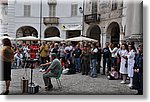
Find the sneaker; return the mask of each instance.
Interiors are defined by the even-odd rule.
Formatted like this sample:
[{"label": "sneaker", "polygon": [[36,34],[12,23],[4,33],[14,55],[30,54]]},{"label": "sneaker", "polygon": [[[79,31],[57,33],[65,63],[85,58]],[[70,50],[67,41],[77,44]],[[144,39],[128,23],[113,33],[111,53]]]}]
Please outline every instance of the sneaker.
[{"label": "sneaker", "polygon": [[107,76],[108,79],[110,79],[110,76]]},{"label": "sneaker", "polygon": [[39,72],[42,72],[42,69],[39,69]]},{"label": "sneaker", "polygon": [[122,84],[123,84],[127,83],[124,81],[119,82]]},{"label": "sneaker", "polygon": [[44,69],[40,69],[39,72],[44,72],[46,70]]},{"label": "sneaker", "polygon": [[97,76],[98,75],[93,75],[92,78],[96,78]]},{"label": "sneaker", "polygon": [[126,85],[130,88],[132,88],[133,85],[131,84]]}]

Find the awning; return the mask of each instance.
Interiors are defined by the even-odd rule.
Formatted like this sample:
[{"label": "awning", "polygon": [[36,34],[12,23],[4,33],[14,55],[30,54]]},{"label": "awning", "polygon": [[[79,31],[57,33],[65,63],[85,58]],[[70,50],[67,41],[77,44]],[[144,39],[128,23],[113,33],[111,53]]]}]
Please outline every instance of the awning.
[{"label": "awning", "polygon": [[25,37],[16,38],[16,40],[23,41],[37,41],[41,39],[31,36],[27,36]]},{"label": "awning", "polygon": [[143,41],[143,34],[132,34],[131,36],[125,37],[126,40],[133,41]]},{"label": "awning", "polygon": [[16,39],[8,36],[0,36],[0,40],[1,40],[5,38],[7,38],[11,40],[15,40]]},{"label": "awning", "polygon": [[75,37],[67,39],[65,40],[68,41],[84,41],[97,42],[97,40],[91,38],[80,36],[79,37]]},{"label": "awning", "polygon": [[65,40],[59,37],[48,37],[50,38],[45,38],[41,40],[48,41],[56,41],[61,42],[59,41],[63,41]]}]

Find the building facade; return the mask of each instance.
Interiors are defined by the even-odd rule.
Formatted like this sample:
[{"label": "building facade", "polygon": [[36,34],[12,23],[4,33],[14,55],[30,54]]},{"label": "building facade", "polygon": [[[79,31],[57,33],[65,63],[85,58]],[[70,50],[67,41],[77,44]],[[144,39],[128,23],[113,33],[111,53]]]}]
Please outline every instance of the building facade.
[{"label": "building facade", "polygon": [[[91,37],[98,40],[102,45],[103,48],[105,46],[105,42],[118,43],[120,43],[124,41],[133,41],[136,43],[141,43],[142,39],[143,39],[141,36],[143,35],[142,26],[143,26],[142,19],[143,15],[142,13],[143,9],[142,5],[142,0],[133,0],[132,2],[129,0],[85,0],[85,4],[84,21],[84,35]],[[140,39],[137,39],[137,35]]]},{"label": "building facade", "polygon": [[126,25],[125,34],[125,38],[126,40],[132,42],[130,41],[134,41],[135,43],[135,45],[136,47],[143,42],[143,2],[142,0],[138,0],[136,1],[130,1],[129,3],[125,3],[126,5],[125,4],[126,8],[126,19],[125,17],[126,21]]},{"label": "building facade", "polygon": [[85,12],[85,23],[84,30],[85,28],[84,34],[95,39],[100,40],[98,41],[102,44],[102,48],[104,46],[105,42],[118,43],[120,43],[124,38],[124,33],[123,29],[122,20],[124,16],[123,15],[123,1],[121,0],[88,0],[86,1]]},{"label": "building facade", "polygon": [[7,17],[8,11],[8,0],[1,0],[0,3],[0,36],[6,33],[7,33],[8,29],[7,31],[8,27],[8,17],[7,19],[8,15]]},{"label": "building facade", "polygon": [[142,42],[143,30],[143,25],[142,20],[143,14],[143,7],[142,0],[133,0],[132,2],[129,0],[31,0],[8,0],[8,18],[7,22],[8,22],[7,30],[9,35],[15,38],[17,37],[28,36],[28,35],[35,36],[42,39],[47,37],[58,36],[62,38],[69,38],[81,35],[93,38],[99,41],[102,45],[103,48],[106,42],[116,43],[120,43],[125,40],[127,41]]},{"label": "building facade", "polygon": [[62,38],[68,38],[81,35],[82,25],[82,13],[79,12],[79,7],[82,7],[83,5],[81,1],[81,0],[35,0],[9,0],[8,11],[8,33],[13,37],[19,37],[31,35],[31,36],[35,36],[42,39],[48,37],[54,36],[58,36]]}]

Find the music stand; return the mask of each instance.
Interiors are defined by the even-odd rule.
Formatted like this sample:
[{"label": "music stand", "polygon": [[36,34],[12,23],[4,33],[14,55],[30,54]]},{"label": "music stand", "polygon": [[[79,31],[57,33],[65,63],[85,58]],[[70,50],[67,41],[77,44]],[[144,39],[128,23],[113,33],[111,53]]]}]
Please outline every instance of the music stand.
[{"label": "music stand", "polygon": [[33,69],[35,68],[34,64],[39,60],[37,59],[30,59],[26,60],[28,64],[29,62],[31,65],[31,69],[30,67],[31,71],[31,81],[29,84],[31,85],[35,83],[32,82],[33,78],[32,79],[33,75]]}]

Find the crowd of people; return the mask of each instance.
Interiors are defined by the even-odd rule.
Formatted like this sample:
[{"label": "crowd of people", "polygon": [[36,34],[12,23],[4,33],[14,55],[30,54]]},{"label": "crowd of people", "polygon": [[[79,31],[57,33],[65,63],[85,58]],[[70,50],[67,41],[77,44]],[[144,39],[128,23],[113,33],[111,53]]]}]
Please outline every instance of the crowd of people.
[{"label": "crowd of people", "polygon": [[[13,44],[12,47],[14,51],[13,68],[26,67],[24,62],[28,59],[38,59],[38,60],[40,64],[39,66],[43,66],[46,64],[44,63],[49,63],[48,66],[51,62],[50,58],[53,57],[50,55],[56,54],[55,58],[59,59],[61,66],[63,69],[62,73],[65,74],[71,74],[80,73],[83,75],[88,75],[93,78],[97,77],[99,73],[108,77],[108,79],[122,79],[121,84],[125,84],[128,76],[130,82],[128,86],[131,88],[134,88],[138,90],[138,94],[143,94],[143,45],[139,45],[138,50],[138,52],[134,46],[134,43],[130,43],[126,44],[126,43],[119,44],[106,42],[104,48],[101,47],[100,43],[91,42],[85,42],[87,41],[77,43],[65,42],[58,43],[50,42],[42,42],[42,44],[35,43],[31,44],[18,44],[20,45]],[[46,85],[49,82],[45,79],[45,75],[43,78]],[[44,66],[43,68],[38,71],[46,71]],[[101,64],[102,61],[102,66]],[[52,88],[52,83],[51,86]]]}]

